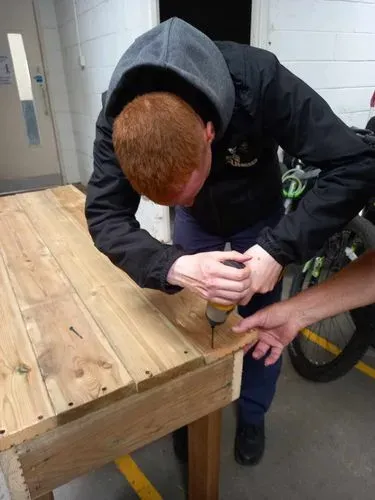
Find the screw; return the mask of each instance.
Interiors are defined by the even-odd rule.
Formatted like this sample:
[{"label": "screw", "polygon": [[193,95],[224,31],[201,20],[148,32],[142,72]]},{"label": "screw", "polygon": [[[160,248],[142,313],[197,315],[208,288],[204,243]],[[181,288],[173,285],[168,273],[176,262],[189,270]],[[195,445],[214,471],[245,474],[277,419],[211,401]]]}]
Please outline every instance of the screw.
[{"label": "screw", "polygon": [[83,339],[82,335],[72,326],[70,326],[69,330],[76,334],[79,338]]}]

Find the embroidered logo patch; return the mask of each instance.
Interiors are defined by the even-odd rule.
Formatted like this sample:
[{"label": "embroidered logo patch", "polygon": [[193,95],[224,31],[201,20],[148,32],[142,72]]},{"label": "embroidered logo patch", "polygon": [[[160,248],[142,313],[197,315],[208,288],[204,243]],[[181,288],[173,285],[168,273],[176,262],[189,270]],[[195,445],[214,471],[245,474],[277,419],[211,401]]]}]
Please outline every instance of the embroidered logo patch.
[{"label": "embroidered logo patch", "polygon": [[249,147],[247,142],[243,142],[238,146],[236,146],[227,150],[229,154],[226,157],[226,162],[230,165],[234,167],[240,167],[244,168],[253,166],[258,162],[258,158],[249,158],[252,156],[249,152]]}]

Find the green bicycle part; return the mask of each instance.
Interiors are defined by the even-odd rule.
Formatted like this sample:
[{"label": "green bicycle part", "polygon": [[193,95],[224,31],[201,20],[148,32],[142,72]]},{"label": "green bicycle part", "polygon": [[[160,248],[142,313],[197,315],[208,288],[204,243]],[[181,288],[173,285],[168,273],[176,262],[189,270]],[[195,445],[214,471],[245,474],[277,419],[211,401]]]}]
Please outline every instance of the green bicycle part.
[{"label": "green bicycle part", "polygon": [[282,177],[282,184],[284,185],[286,181],[291,181],[288,191],[283,186],[283,196],[288,199],[295,199],[299,198],[306,189],[307,183],[300,180],[299,177],[294,174],[298,169],[291,169],[286,172]]},{"label": "green bicycle part", "polygon": [[311,259],[307,261],[304,265],[302,272],[304,274],[310,269],[313,259]]},{"label": "green bicycle part", "polygon": [[312,271],[312,276],[316,279],[318,279],[320,275],[320,273],[324,263],[324,257],[317,257],[314,259],[314,263]]}]

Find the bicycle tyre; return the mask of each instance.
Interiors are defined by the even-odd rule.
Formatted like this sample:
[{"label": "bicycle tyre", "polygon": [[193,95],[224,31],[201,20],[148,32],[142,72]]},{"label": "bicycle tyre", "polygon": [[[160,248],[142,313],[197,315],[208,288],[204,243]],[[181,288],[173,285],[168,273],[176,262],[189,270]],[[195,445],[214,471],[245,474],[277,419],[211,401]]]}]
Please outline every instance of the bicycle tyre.
[{"label": "bicycle tyre", "polygon": [[[307,358],[301,346],[301,333],[292,341],[288,348],[289,357],[294,368],[300,376],[308,380],[316,382],[329,382],[337,379],[343,376],[349,372],[363,356],[373,342],[375,327],[375,305],[368,306],[350,311],[351,317],[355,326],[355,330],[348,344],[342,349],[341,353],[330,362],[323,365],[318,365]],[[355,217],[344,230],[349,230],[360,236],[366,249],[375,248],[375,226],[365,219],[361,217]],[[304,274],[301,269],[296,274],[293,280],[290,296],[301,292],[304,281]]]}]

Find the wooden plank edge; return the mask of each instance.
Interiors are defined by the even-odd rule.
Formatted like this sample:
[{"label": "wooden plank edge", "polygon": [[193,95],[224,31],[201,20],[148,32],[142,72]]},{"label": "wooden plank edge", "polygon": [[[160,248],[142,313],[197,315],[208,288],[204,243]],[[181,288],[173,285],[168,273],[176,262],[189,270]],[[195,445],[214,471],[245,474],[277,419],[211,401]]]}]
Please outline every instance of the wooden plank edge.
[{"label": "wooden plank edge", "polygon": [[59,186],[51,188],[50,191],[57,194],[58,195],[65,190],[73,192],[76,197],[77,195],[77,201],[80,201],[85,200],[86,196],[86,188],[82,185],[79,183],[68,183],[70,184],[66,184]]},{"label": "wooden plank edge", "polygon": [[235,337],[234,341],[227,344],[221,347],[214,349],[210,351],[205,351],[203,354],[205,358],[205,363],[209,364],[227,356],[249,345],[251,346],[255,344],[259,335],[255,329],[240,335],[238,334],[233,334]]},{"label": "wooden plank edge", "polygon": [[32,439],[56,428],[57,424],[57,415],[52,415],[51,417],[45,418],[31,426],[24,428],[24,429],[15,431],[14,433],[10,433],[0,438],[0,452],[3,452],[30,439]]},{"label": "wooden plank edge", "polygon": [[244,353],[242,349],[234,353],[233,358],[233,367],[232,390],[232,402],[238,399],[240,395],[242,377]]},{"label": "wooden plank edge", "polygon": [[57,426],[63,425],[81,418],[86,415],[106,407],[111,404],[121,400],[126,399],[132,395],[137,393],[137,388],[136,383],[133,381],[126,386],[120,387],[113,391],[78,406],[70,408],[63,412],[56,415],[57,421]]},{"label": "wooden plank edge", "polygon": [[[86,196],[82,189],[78,189],[78,187],[69,183],[68,185],[59,186],[54,188],[49,189],[48,192],[52,194],[63,209],[67,205],[71,205],[69,206],[75,205],[77,206],[81,204],[85,204]],[[70,191],[75,199],[74,201],[64,202],[64,193]]]},{"label": "wooden plank edge", "polygon": [[[231,403],[233,395],[233,372],[234,357],[230,356],[213,364],[204,366],[193,372],[188,373],[168,383],[144,393],[134,395],[75,421],[55,429],[29,442],[17,446],[17,450],[27,483],[33,499],[77,477],[112,461],[118,457],[131,452],[173,431]],[[74,460],[71,459],[74,448]]]},{"label": "wooden plank edge", "polygon": [[0,467],[3,473],[4,477],[10,496],[11,500],[30,500],[30,495],[29,490],[26,484],[19,458],[15,449],[10,449],[1,453],[0,454]]},{"label": "wooden plank edge", "polygon": [[203,355],[192,359],[182,364],[161,372],[155,376],[151,374],[146,378],[138,382],[137,383],[137,391],[140,393],[154,388],[195,370],[205,365]]},{"label": "wooden plank edge", "polygon": [[54,415],[35,424],[26,428],[0,438],[0,452],[7,450],[17,445],[27,442],[59,427],[68,423],[73,422],[91,413],[99,410],[108,406],[108,405],[127,398],[132,395],[137,393],[137,386],[133,380],[131,383],[126,386],[117,389],[98,398],[76,407],[70,408],[65,412]]}]

